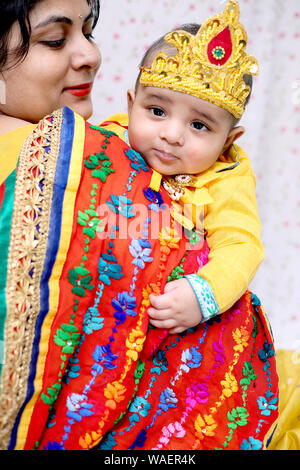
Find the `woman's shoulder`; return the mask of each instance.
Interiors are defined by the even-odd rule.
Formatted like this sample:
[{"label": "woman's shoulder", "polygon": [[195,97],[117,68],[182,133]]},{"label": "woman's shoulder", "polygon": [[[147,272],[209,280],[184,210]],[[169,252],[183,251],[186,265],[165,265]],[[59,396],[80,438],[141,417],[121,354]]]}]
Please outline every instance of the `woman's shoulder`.
[{"label": "woman's shoulder", "polygon": [[0,118],[0,135],[2,135],[33,123],[16,118],[8,116],[1,115]]}]

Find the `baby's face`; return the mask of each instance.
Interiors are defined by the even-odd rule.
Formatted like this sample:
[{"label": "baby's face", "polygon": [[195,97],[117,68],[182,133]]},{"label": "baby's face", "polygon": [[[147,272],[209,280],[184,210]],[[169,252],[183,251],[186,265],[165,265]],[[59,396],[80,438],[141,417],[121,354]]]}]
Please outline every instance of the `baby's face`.
[{"label": "baby's face", "polygon": [[158,87],[146,87],[139,85],[136,94],[132,90],[128,92],[129,124],[129,140],[132,148],[142,154],[149,165],[157,171],[166,175],[172,175],[185,173],[190,174],[196,174],[204,171],[214,164],[222,153],[232,126],[232,119],[229,113],[223,109],[206,101],[190,95]]}]

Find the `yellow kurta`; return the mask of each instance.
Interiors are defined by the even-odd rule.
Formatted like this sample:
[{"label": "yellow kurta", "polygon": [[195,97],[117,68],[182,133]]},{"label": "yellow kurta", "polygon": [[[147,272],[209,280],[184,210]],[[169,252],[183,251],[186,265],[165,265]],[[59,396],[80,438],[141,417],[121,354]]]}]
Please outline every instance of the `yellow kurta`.
[{"label": "yellow kurta", "polygon": [[[193,186],[187,187],[179,202],[183,213],[192,220],[191,226],[198,224],[193,215],[203,212],[204,217],[204,227],[208,244],[210,249],[209,262],[197,273],[210,284],[221,313],[231,307],[245,292],[264,257],[264,249],[260,239],[261,229],[255,194],[256,179],[250,164],[250,160],[242,149],[237,146],[240,164],[233,169],[216,173],[219,170],[223,170],[232,165],[236,158],[236,151],[231,147],[226,161],[218,160],[211,168],[201,174],[195,175]],[[128,114],[117,114],[110,117],[106,122],[108,127],[124,139],[124,128],[128,123]],[[175,210],[178,203],[173,203]],[[199,210],[202,206],[203,211]]]}]

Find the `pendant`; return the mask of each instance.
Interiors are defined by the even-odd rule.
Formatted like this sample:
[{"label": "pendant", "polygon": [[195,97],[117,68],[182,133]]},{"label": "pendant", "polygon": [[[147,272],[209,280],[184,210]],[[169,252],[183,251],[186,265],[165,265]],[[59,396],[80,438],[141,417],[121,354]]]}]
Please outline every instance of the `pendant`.
[{"label": "pendant", "polygon": [[184,194],[185,190],[185,186],[192,184],[193,180],[193,176],[186,174],[180,174],[182,175],[177,175],[174,177],[170,177],[166,180],[162,180],[162,184],[164,188],[169,194],[171,199],[175,201],[178,201]]}]

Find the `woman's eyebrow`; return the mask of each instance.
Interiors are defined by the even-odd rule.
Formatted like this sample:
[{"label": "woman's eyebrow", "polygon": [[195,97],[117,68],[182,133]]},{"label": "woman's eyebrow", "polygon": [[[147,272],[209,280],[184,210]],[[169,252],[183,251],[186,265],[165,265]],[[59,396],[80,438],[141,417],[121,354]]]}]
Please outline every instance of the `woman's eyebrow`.
[{"label": "woman's eyebrow", "polygon": [[[35,28],[39,28],[44,27],[52,23],[62,23],[70,25],[74,24],[73,23],[73,21],[69,18],[65,16],[51,15],[53,16],[51,16],[35,26]],[[90,12],[88,16],[84,19],[84,23],[88,22],[93,16],[92,12]]]}]

